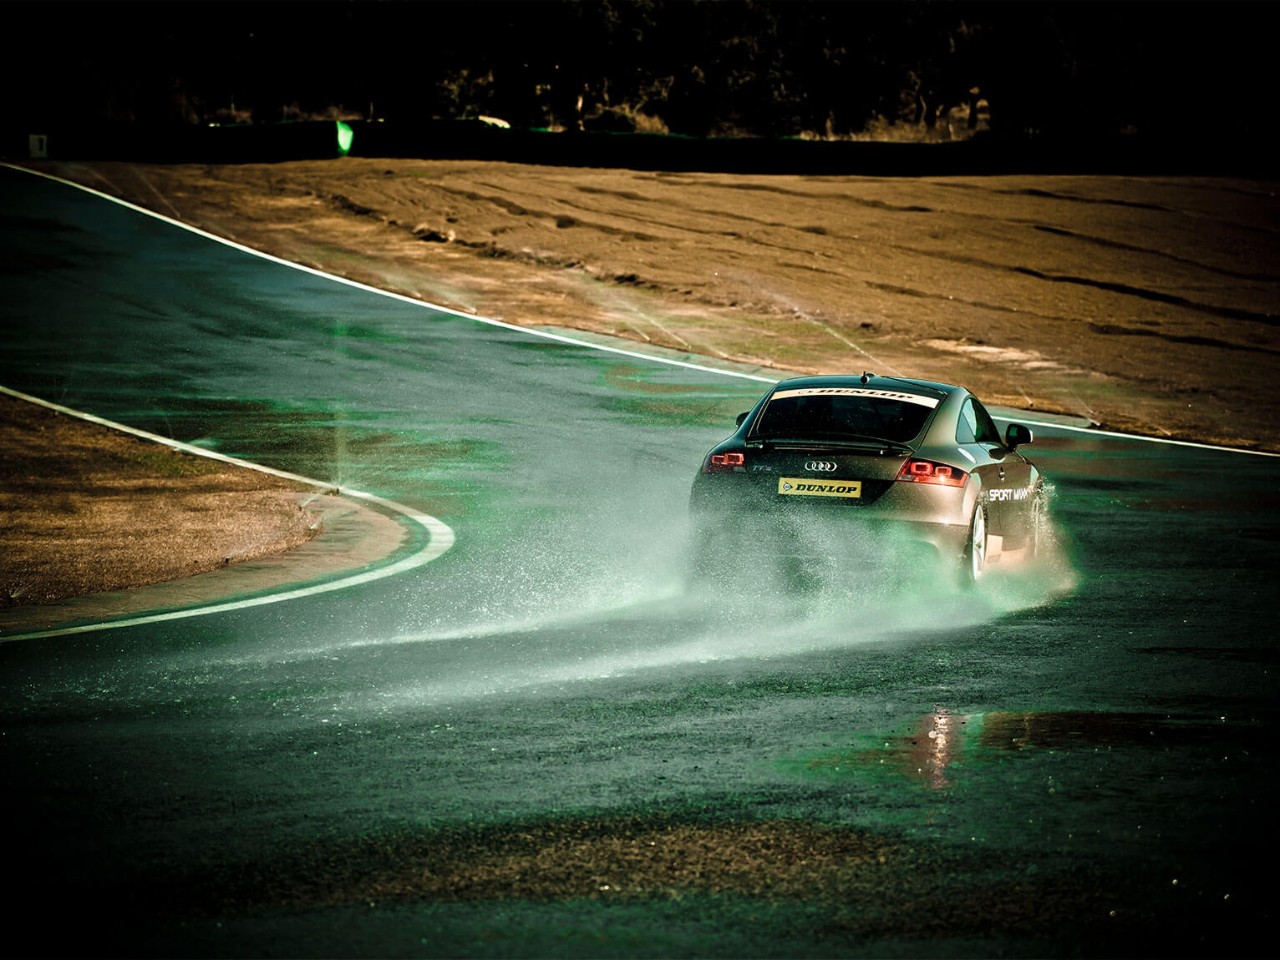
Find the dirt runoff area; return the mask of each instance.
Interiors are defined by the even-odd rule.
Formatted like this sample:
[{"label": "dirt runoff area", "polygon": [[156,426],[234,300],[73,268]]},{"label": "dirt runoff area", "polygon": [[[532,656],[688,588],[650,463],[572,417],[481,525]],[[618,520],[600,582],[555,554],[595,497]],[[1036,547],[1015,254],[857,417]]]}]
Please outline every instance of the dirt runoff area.
[{"label": "dirt runoff area", "polygon": [[5,547],[0,560],[0,607],[45,604],[80,595],[128,589],[206,572],[302,546],[317,533],[316,515],[302,505],[310,489],[289,481],[185,453],[99,425],[90,424],[0,392],[0,439],[4,452],[0,474],[0,529]]},{"label": "dirt runoff area", "polygon": [[[727,175],[525,166],[501,162],[347,159],[222,166],[43,163],[38,168],[277,256],[415,298],[520,325],[582,330],[790,372],[872,372],[963,383],[992,404],[1074,416],[1105,429],[1280,452],[1276,423],[1280,344],[1280,207],[1274,182],[1198,177],[1025,176],[909,178]],[[125,540],[137,529],[181,528],[188,518],[168,485],[113,486],[114,463],[90,443],[74,448],[87,463],[68,475],[86,478],[74,541],[51,526],[35,545],[35,563],[73,592],[113,588],[94,577],[83,544]],[[6,456],[0,478],[8,516],[32,517],[48,510],[47,498],[26,493]],[[33,602],[31,589],[14,594],[11,560],[0,561],[0,603]],[[201,481],[207,488],[239,483],[270,493],[266,477],[235,477],[221,468]],[[93,509],[94,500],[128,490],[136,511],[126,515]],[[190,570],[180,546],[169,545],[165,578]],[[14,427],[9,416],[0,425],[6,447]],[[150,553],[153,540],[134,537],[135,548]],[[90,522],[105,523],[102,533],[85,534]],[[275,507],[262,503],[264,525]]]}]

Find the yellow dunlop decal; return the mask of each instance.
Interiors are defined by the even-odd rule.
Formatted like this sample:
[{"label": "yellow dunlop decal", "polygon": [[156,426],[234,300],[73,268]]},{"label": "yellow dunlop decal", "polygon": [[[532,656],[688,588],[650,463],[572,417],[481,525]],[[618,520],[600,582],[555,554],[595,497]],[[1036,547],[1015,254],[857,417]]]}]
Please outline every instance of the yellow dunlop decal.
[{"label": "yellow dunlop decal", "polygon": [[778,494],[789,495],[858,498],[861,496],[861,481],[822,480],[807,478],[780,477],[778,481]]}]

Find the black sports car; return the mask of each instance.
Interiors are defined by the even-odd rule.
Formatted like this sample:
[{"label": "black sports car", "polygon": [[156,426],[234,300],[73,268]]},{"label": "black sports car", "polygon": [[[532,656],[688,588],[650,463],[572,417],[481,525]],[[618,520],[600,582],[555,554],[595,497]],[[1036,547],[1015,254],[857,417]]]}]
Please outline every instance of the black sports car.
[{"label": "black sports car", "polygon": [[989,563],[1035,553],[1044,507],[1043,480],[1035,466],[1018,451],[1034,438],[1026,426],[1010,423],[1002,436],[980,400],[961,386],[864,374],[860,376],[811,376],[780,381],[738,420],[738,431],[708,452],[693,483],[690,502],[696,570],[706,572],[724,560],[759,555],[800,559],[849,555],[875,560],[877,552],[903,545],[924,545],[969,584],[981,578]]}]

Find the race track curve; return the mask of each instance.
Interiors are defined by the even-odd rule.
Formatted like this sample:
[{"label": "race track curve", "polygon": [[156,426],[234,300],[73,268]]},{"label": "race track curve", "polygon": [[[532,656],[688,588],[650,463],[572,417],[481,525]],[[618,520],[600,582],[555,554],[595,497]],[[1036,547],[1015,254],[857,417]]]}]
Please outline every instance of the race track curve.
[{"label": "race track curve", "polygon": [[[1276,465],[1270,458],[1043,426],[1030,453],[1054,485],[1055,548],[1044,562],[966,595],[914,570],[855,575],[810,592],[768,587],[690,595],[684,581],[684,502],[693,468],[765,386],[766,374],[572,342],[395,298],[264,258],[67,185],[0,169],[4,386],[187,444],[379,497],[436,520],[457,537],[451,548],[395,574],[278,602],[108,629],[0,643],[0,728],[15,839],[14,951],[34,955],[729,955],[1254,954],[1275,917],[1264,875],[1277,851],[1267,809],[1276,780]],[[62,930],[43,923],[50,900],[75,921]]]}]

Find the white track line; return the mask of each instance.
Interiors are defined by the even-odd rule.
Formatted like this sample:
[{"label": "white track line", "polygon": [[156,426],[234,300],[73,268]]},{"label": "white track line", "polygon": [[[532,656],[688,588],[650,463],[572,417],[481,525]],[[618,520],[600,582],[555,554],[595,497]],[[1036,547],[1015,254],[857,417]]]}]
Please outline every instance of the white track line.
[{"label": "white track line", "polygon": [[[79,183],[7,162],[0,162],[0,166],[74,188],[244,253],[333,282],[430,310],[517,332],[529,336],[641,360],[718,375],[772,384],[780,378],[716,368],[695,363],[589,342],[568,336],[530,328],[435,304],[385,290],[284,259],[208,232],[185,222],[172,218]],[[1019,417],[1018,421],[1028,425],[1092,436],[1162,444],[1231,453],[1280,458],[1278,453],[1108,431]]]},{"label": "white track line", "polygon": [[717,369],[689,362],[584,341],[547,331],[534,329],[435,304],[372,286],[278,257],[208,232],[192,225],[172,218],[87,186],[49,174],[8,163],[0,163],[3,167],[30,174],[80,190],[244,253],[330,281],[430,310],[521,333],[529,336],[647,361],[772,384],[777,379],[742,372]]},{"label": "white track line", "polygon": [[451,548],[455,541],[454,531],[440,520],[393,501],[368,493],[272,468],[191,445],[34,397],[0,385],[0,393],[181,451],[319,488],[329,492],[376,505],[419,525],[427,531],[430,540],[423,549],[394,563],[344,578],[264,596],[164,613],[62,628],[57,628],[0,637],[0,642],[52,637],[161,622],[236,610],[310,596],[371,582],[419,567],[437,558]]},{"label": "white track line", "polygon": [[1047,430],[1057,430],[1080,434],[1092,437],[1103,437],[1124,440],[1160,444],[1220,452],[1268,457],[1280,457],[1280,453],[1222,446],[1196,442],[1154,437],[1102,430],[1090,427],[1084,427],[1023,418],[1017,415],[1012,416],[1000,415],[992,412],[993,419],[1009,422],[1015,421],[1029,426],[1042,427]]},{"label": "white track line", "polygon": [[[239,609],[344,588],[388,576],[419,566],[442,554],[454,544],[454,532],[441,521],[382,498],[225,456],[76,411],[0,386],[2,392],[50,407],[58,411],[200,455],[342,493],[347,496],[376,503],[422,525],[432,534],[428,548],[420,553],[385,568],[325,584],[266,597],[153,616],[0,638],[0,641],[63,635]],[[771,384],[778,378],[729,370],[598,344],[542,330],[537,330],[419,300],[290,261],[225,238],[87,186],[60,177],[2,161],[0,166],[71,187],[238,251],[333,282],[426,309],[513,331],[532,337],[645,361],[713,374]],[[1086,435],[1277,458],[1280,454],[1100,430],[1021,418],[1028,425]]]}]

